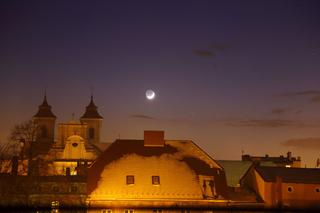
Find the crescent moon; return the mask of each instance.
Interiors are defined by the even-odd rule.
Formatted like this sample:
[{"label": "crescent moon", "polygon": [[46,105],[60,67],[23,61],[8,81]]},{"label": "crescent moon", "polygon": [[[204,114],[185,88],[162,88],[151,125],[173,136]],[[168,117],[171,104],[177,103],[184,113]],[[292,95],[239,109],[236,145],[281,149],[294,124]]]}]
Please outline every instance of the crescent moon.
[{"label": "crescent moon", "polygon": [[155,97],[155,92],[151,90],[147,90],[146,93],[146,98],[150,100],[154,99]]}]

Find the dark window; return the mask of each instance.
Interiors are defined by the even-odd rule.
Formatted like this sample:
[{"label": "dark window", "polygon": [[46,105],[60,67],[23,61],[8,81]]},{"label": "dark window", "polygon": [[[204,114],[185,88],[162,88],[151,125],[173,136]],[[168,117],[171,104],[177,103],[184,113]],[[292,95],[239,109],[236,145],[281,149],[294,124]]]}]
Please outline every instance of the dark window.
[{"label": "dark window", "polygon": [[48,134],[48,132],[47,127],[43,125],[42,127],[41,125],[41,138],[47,138]]},{"label": "dark window", "polygon": [[76,193],[74,192],[78,192],[78,187],[76,186],[71,186],[71,192]]},{"label": "dark window", "polygon": [[94,135],[95,131],[94,133],[94,128],[90,127],[92,128],[89,128],[89,139],[94,139]]},{"label": "dark window", "polygon": [[294,189],[290,186],[287,188],[288,192],[292,192],[293,190]]},{"label": "dark window", "polygon": [[127,175],[126,178],[126,184],[129,185],[134,184],[134,176],[132,175]]},{"label": "dark window", "polygon": [[59,192],[59,187],[57,186],[53,186],[52,189],[53,192]]},{"label": "dark window", "polygon": [[315,192],[316,191],[318,194],[320,192],[320,188],[316,188]]},{"label": "dark window", "polygon": [[72,143],[73,148],[74,147],[77,147],[78,145],[78,143]]},{"label": "dark window", "polygon": [[155,185],[160,185],[160,177],[158,176],[152,176],[152,184]]},{"label": "dark window", "polygon": [[40,185],[35,185],[32,187],[32,191],[35,192],[41,192],[41,188]]}]

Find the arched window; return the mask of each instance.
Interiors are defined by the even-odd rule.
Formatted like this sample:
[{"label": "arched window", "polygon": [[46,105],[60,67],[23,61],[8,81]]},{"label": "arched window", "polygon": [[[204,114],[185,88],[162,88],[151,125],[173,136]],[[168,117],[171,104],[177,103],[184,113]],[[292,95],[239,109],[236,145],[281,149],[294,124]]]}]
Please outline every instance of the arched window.
[{"label": "arched window", "polygon": [[89,128],[89,139],[94,139],[94,135],[95,131],[94,133],[94,128],[90,127],[92,128]]},{"label": "arched window", "polygon": [[41,138],[47,138],[48,136],[48,131],[46,126],[44,125],[42,126],[41,127]]}]

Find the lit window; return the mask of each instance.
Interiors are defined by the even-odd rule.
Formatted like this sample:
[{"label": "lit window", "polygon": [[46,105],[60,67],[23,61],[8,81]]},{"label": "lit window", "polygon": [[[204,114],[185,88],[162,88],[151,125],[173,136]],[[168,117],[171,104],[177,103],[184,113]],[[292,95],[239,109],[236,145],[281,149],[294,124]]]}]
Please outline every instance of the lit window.
[{"label": "lit window", "polygon": [[155,185],[160,185],[160,177],[158,176],[152,176],[152,184]]},{"label": "lit window", "polygon": [[290,186],[287,188],[288,192],[293,192],[293,187]]},{"label": "lit window", "polygon": [[127,175],[126,178],[126,184],[129,185],[134,184],[134,176],[132,175]]},{"label": "lit window", "polygon": [[105,209],[101,210],[101,213],[112,213],[112,210],[110,209]]},{"label": "lit window", "polygon": [[127,209],[123,212],[128,213],[134,213],[134,210],[130,209]]}]

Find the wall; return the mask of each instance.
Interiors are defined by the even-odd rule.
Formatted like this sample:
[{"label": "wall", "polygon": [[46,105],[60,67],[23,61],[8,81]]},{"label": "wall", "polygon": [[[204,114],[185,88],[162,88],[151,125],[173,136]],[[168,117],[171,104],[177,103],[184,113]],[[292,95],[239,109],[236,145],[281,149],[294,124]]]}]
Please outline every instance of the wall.
[{"label": "wall", "polygon": [[[295,207],[310,207],[315,206],[320,207],[320,184],[313,184],[293,183],[282,183],[282,202],[284,206]],[[288,187],[292,187],[292,192],[288,192]],[[319,189],[319,192],[316,191],[316,189]]]},{"label": "wall", "polygon": [[[165,198],[196,199],[202,199],[202,192],[199,183],[198,176],[190,169],[186,163],[175,159],[170,156],[165,154],[158,157],[144,157],[133,154],[123,157],[107,165],[102,172],[97,188],[89,195],[91,200],[98,199],[131,199],[136,198],[161,199]],[[126,185],[126,175],[135,175],[135,183],[132,185]],[[152,185],[151,176],[156,175],[160,176],[160,185]]]}]

